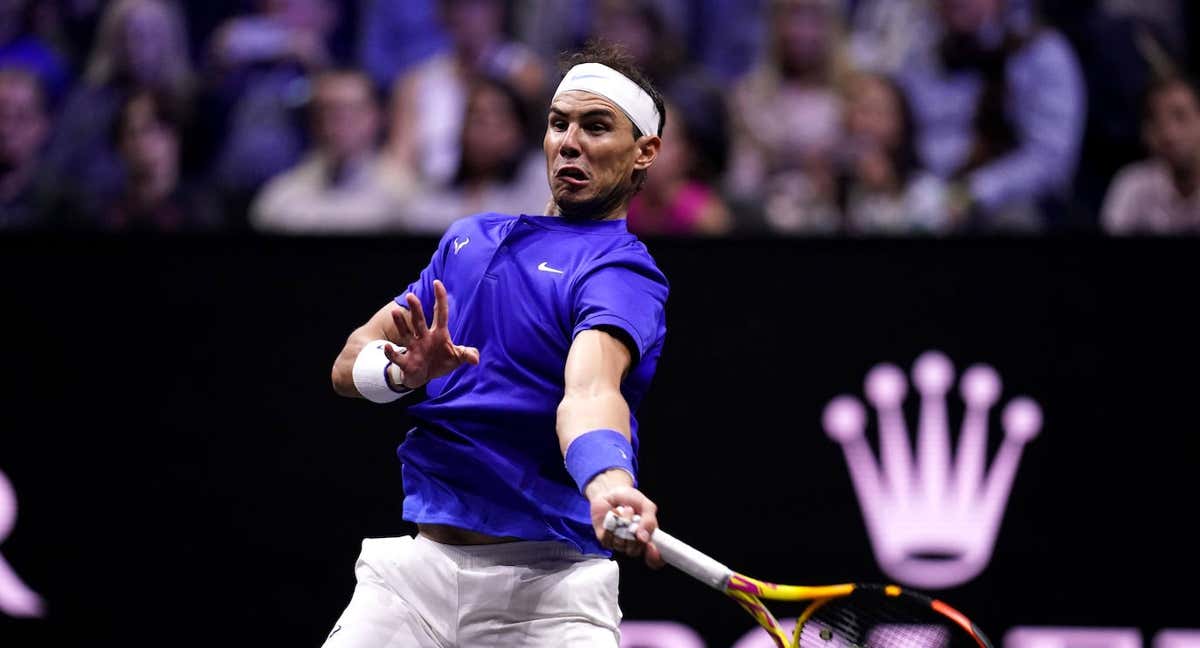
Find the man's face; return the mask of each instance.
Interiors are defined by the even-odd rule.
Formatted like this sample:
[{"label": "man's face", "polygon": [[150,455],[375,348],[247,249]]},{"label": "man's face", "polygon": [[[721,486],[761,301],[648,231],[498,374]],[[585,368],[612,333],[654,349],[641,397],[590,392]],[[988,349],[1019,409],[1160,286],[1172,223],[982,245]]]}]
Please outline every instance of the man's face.
[{"label": "man's face", "polygon": [[952,32],[972,34],[976,32],[988,22],[998,17],[1001,6],[1004,0],[940,0],[939,5],[940,12],[945,25]]},{"label": "man's face", "polygon": [[380,116],[366,78],[350,75],[337,75],[324,78],[319,81],[314,92],[314,127],[317,143],[325,154],[337,159],[344,159],[366,153],[373,149],[380,126]]},{"label": "man's face", "polygon": [[44,111],[39,93],[32,80],[12,78],[0,79],[0,164],[8,166],[17,166],[27,162],[37,155],[48,134],[48,119]]},{"label": "man's face", "polygon": [[525,145],[521,114],[515,113],[509,100],[501,90],[493,86],[484,84],[479,86],[473,91],[468,103],[463,133],[463,160],[467,168],[473,172],[484,174],[490,173],[522,152]]},{"label": "man's face", "polygon": [[846,108],[846,130],[850,136],[862,140],[871,145],[885,149],[894,149],[899,146],[904,136],[900,99],[886,83],[878,78],[870,76],[861,76],[850,83]]},{"label": "man's face", "polygon": [[1185,85],[1176,83],[1157,93],[1150,104],[1150,118],[1146,131],[1148,143],[1152,151],[1166,160],[1172,167],[1182,170],[1194,170],[1200,158],[1200,99]]},{"label": "man's face", "polygon": [[122,131],[120,135],[120,149],[133,177],[145,180],[174,175],[177,169],[179,157],[179,141],[177,133],[169,126],[161,121],[156,113],[152,100],[145,95],[131,101],[127,107]]},{"label": "man's face", "polygon": [[[613,196],[627,197],[633,190],[632,172],[640,166],[649,166],[644,160],[639,161],[642,151],[633,135],[633,124],[617,106],[605,98],[583,91],[569,91],[555,98],[550,108],[544,143],[549,181],[553,198],[565,215],[592,204],[610,203]],[[603,214],[588,214],[589,217],[599,217]]]},{"label": "man's face", "polygon": [[484,45],[498,37],[503,30],[504,12],[500,2],[496,0],[442,0],[442,20],[447,31],[455,43],[473,43],[477,45]]},{"label": "man's face", "polygon": [[833,24],[831,11],[824,2],[809,0],[795,0],[777,8],[772,15],[772,28],[775,34],[776,44],[786,67],[799,71],[811,70],[823,66],[828,58]]}]

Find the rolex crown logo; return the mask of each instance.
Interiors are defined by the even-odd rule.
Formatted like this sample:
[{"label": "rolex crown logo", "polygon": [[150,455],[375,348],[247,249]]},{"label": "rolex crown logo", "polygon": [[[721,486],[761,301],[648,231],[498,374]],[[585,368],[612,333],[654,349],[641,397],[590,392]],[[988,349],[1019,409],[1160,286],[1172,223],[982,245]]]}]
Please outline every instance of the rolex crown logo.
[{"label": "rolex crown logo", "polygon": [[908,382],[899,367],[880,363],[866,374],[865,395],[876,412],[879,442],[878,462],[866,438],[867,410],[857,398],[845,395],[834,398],[827,406],[822,419],[826,433],[842,447],[878,564],[889,576],[903,583],[923,588],[944,588],[963,584],[978,575],[988,563],[1024,445],[1038,434],[1042,426],[1042,409],[1028,397],[1014,398],[1005,405],[1001,417],[1004,436],[990,468],[986,461],[989,412],[1001,396],[1001,378],[991,366],[976,364],[962,374],[958,391],[966,408],[953,455],[947,404],[955,378],[954,366],[944,354],[931,350],[921,355],[913,365],[912,380],[920,399],[915,452],[911,444],[903,409]]}]

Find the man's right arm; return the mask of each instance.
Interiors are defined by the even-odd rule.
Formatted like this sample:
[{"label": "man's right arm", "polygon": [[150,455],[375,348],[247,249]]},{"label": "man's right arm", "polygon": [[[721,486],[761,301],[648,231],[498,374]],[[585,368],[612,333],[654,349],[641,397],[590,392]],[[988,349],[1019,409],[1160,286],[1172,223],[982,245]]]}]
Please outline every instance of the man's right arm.
[{"label": "man's right arm", "polygon": [[375,340],[386,339],[399,346],[407,346],[408,342],[407,336],[402,336],[396,323],[393,313],[398,311],[404,319],[411,321],[410,314],[407,309],[394,302],[390,302],[372,316],[367,322],[353,331],[348,338],[342,350],[335,361],[332,371],[332,383],[335,392],[341,396],[353,398],[363,398],[353,383],[353,366],[359,354],[365,345]]}]

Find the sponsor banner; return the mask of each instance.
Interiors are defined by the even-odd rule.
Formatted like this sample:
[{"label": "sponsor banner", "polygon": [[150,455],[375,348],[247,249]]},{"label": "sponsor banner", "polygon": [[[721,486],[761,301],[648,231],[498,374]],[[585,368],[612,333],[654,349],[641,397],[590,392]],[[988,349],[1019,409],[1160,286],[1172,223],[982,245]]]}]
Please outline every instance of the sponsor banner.
[{"label": "sponsor banner", "polygon": [[[639,413],[641,486],[660,505],[660,518],[672,533],[739,571],[776,582],[898,581],[928,590],[970,615],[999,645],[1022,640],[1092,646],[1047,636],[1048,629],[1135,628],[1138,648],[1189,648],[1196,644],[1193,582],[1200,582],[1194,525],[1200,438],[1194,431],[1195,371],[1200,355],[1190,304],[1198,249],[1185,241],[1000,240],[647,242],[671,283],[667,340],[654,383]],[[402,495],[395,451],[410,423],[400,409],[338,398],[329,385],[329,367],[348,334],[403,288],[428,261],[433,240],[140,239],[0,239],[5,357],[0,414],[0,566],[0,646],[141,646],[320,645],[350,598],[361,539],[414,532],[400,517]],[[756,627],[744,612],[686,576],[623,559],[620,601],[630,635],[644,647],[733,646]]]}]

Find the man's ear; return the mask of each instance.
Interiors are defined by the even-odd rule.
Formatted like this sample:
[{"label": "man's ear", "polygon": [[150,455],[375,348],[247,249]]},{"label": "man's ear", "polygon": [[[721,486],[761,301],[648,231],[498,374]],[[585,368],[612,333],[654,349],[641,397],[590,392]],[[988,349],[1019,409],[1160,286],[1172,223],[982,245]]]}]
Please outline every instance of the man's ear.
[{"label": "man's ear", "polygon": [[638,149],[638,157],[635,162],[634,170],[644,170],[649,168],[655,160],[661,148],[662,142],[660,137],[653,135],[644,135],[635,142]]}]

